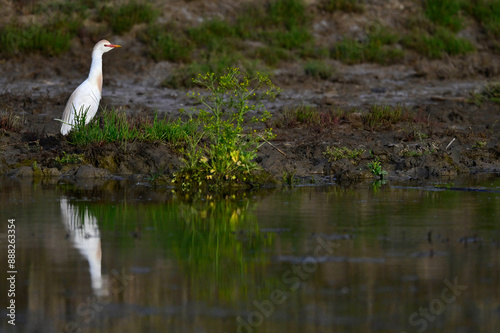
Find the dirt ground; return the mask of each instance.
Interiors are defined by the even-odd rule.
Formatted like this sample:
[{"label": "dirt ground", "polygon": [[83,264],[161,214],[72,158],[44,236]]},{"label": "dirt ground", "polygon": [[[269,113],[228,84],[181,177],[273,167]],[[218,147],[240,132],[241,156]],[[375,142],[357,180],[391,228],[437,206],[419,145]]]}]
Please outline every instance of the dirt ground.
[{"label": "dirt ground", "polygon": [[[303,66],[296,63],[283,63],[274,72],[273,82],[284,90],[275,101],[265,105],[277,117],[287,107],[312,104],[320,109],[336,108],[357,109],[353,117],[329,127],[301,125],[275,129],[276,139],[260,147],[257,162],[277,182],[295,179],[310,182],[350,181],[373,177],[367,165],[377,158],[388,173],[386,178],[403,180],[436,177],[452,178],[464,173],[500,172],[500,105],[487,101],[479,106],[468,102],[471,93],[480,90],[489,82],[498,82],[500,72],[500,57],[484,45],[482,36],[473,25],[463,33],[471,35],[479,50],[474,54],[438,60],[429,60],[410,55],[403,63],[389,66],[366,64],[348,66],[331,59],[336,74],[327,80],[316,80],[304,74]],[[182,165],[179,154],[167,145],[138,143],[118,144],[80,148],[69,145],[59,133],[60,124],[53,119],[61,117],[68,96],[87,76],[90,63],[90,51],[94,42],[81,35],[68,53],[56,58],[46,58],[36,55],[0,60],[0,111],[13,111],[25,120],[21,132],[4,131],[0,132],[0,174],[16,177],[42,177],[60,179],[107,177],[150,179],[160,176],[167,181]],[[110,41],[124,46],[104,56],[104,82],[101,106],[120,108],[131,114],[140,113],[151,115],[156,111],[175,117],[180,109],[191,105],[185,91],[162,88],[160,83],[175,64],[165,62],[155,63],[145,55],[145,46],[139,42],[134,31],[125,36],[110,36]],[[354,17],[338,14],[334,16],[316,15],[315,37],[327,43],[352,27],[363,27],[373,17],[397,21],[399,17],[383,11],[400,11],[411,15],[413,1],[369,1],[368,14]],[[360,125],[359,118],[372,104],[405,105],[416,113],[414,120],[371,131]],[[164,19],[171,17],[194,20],[208,11],[231,14],[231,6],[224,1],[204,2],[203,8],[195,7],[197,1],[180,1],[166,4]],[[330,162],[323,154],[328,147],[346,147],[366,151],[358,160],[343,159]],[[74,163],[61,163],[59,159],[67,154],[82,154],[85,160]]]}]

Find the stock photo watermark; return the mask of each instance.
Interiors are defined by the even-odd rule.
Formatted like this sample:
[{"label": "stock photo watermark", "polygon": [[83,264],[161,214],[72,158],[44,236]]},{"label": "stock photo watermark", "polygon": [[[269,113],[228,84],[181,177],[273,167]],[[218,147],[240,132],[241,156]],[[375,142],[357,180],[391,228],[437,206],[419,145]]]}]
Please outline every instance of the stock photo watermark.
[{"label": "stock photo watermark", "polygon": [[289,293],[296,291],[300,287],[301,283],[309,279],[314,272],[318,269],[318,263],[326,261],[327,258],[333,254],[334,250],[340,246],[340,244],[331,242],[318,236],[316,240],[318,244],[314,249],[313,256],[309,256],[303,259],[300,264],[295,264],[281,275],[281,281],[283,284],[283,288],[277,288],[271,291],[268,299],[260,300],[254,300],[252,303],[256,309],[250,313],[244,318],[239,315],[236,319],[238,325],[237,332],[251,333],[264,322],[264,318],[269,318],[274,313],[276,306],[283,304],[288,298]]},{"label": "stock photo watermark", "polygon": [[16,267],[16,232],[15,219],[9,219],[7,227],[7,256],[8,260],[7,269],[7,291],[8,301],[7,310],[8,324],[15,326],[16,324],[16,281],[17,270]]},{"label": "stock photo watermark", "polygon": [[[467,289],[467,286],[458,284],[458,279],[456,276],[452,284],[448,279],[443,280],[446,287],[442,289],[440,297],[434,299],[430,302],[428,307],[421,307],[410,315],[408,319],[409,324],[417,329],[418,333],[424,332],[428,328],[429,324],[434,322],[438,316],[442,314],[446,309],[448,305],[452,303],[461,295],[463,291]],[[403,331],[400,333],[408,333],[407,331]]]}]

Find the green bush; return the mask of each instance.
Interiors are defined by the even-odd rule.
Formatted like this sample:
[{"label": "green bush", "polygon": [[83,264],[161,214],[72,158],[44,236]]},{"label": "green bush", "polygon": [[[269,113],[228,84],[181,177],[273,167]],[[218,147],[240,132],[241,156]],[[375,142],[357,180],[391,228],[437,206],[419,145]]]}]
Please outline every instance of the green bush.
[{"label": "green bush", "polygon": [[217,187],[230,183],[241,183],[249,181],[252,172],[258,167],[254,160],[260,140],[268,138],[273,134],[269,129],[261,136],[254,132],[246,133],[244,128],[245,116],[250,112],[254,113],[263,111],[263,115],[260,119],[254,116],[253,121],[258,122],[265,122],[270,116],[261,102],[263,99],[274,98],[279,90],[270,81],[267,77],[260,74],[250,78],[242,75],[238,69],[230,68],[226,74],[218,77],[211,73],[204,75],[199,75],[194,81],[199,85],[205,88],[208,94],[194,93],[189,94],[202,108],[193,108],[189,114],[191,120],[199,124],[199,129],[197,133],[189,137],[187,147],[184,151],[185,155],[185,166],[175,177],[175,182],[185,188],[190,188],[207,184]]}]

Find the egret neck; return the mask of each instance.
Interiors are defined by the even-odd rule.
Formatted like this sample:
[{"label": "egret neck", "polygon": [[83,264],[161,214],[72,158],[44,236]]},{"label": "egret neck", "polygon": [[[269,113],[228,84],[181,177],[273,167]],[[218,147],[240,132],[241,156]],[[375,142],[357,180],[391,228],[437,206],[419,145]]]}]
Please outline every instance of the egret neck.
[{"label": "egret neck", "polygon": [[102,85],[103,81],[102,68],[102,52],[98,50],[94,50],[92,53],[92,61],[90,70],[88,78],[88,81],[92,84],[98,87],[100,93],[102,94]]}]

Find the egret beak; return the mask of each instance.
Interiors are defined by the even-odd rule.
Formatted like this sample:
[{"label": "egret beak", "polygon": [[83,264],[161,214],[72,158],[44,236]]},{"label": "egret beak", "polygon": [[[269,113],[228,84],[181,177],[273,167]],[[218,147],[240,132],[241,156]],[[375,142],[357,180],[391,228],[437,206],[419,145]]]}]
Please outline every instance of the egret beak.
[{"label": "egret beak", "polygon": [[114,48],[121,47],[121,45],[113,44],[107,44],[103,46]]}]

